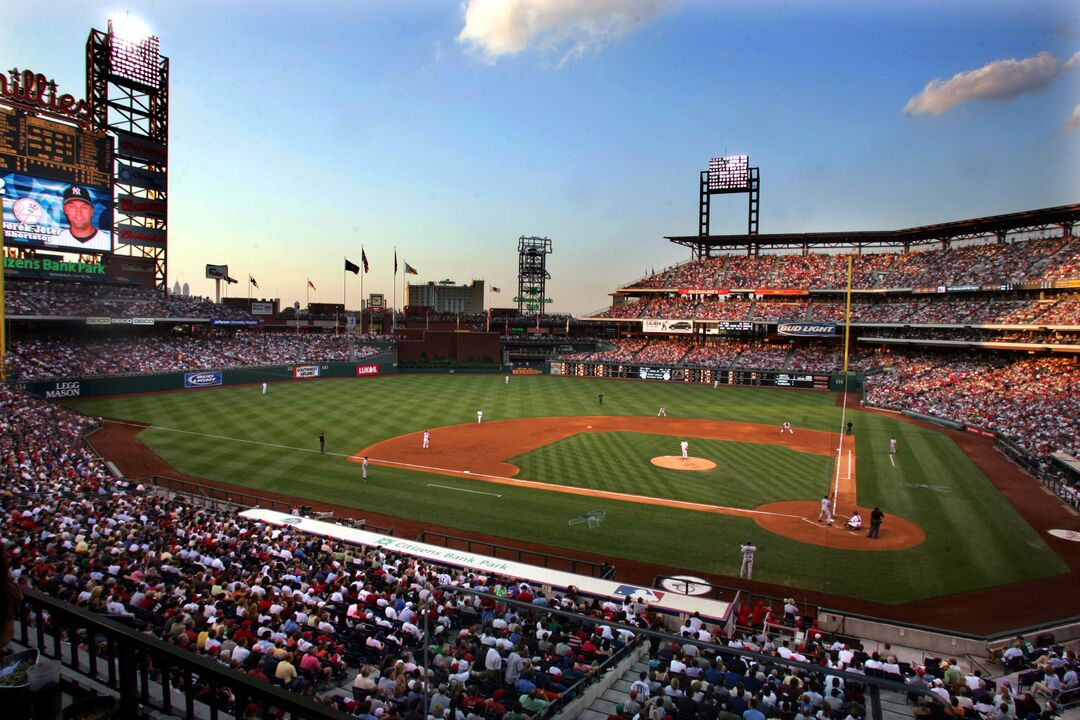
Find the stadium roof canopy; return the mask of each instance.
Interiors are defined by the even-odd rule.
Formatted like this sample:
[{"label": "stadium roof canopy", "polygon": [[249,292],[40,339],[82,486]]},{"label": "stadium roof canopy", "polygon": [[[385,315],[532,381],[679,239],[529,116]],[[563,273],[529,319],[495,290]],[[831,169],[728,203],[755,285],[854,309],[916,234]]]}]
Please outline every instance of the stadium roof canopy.
[{"label": "stadium roof canopy", "polygon": [[854,248],[879,247],[902,247],[905,251],[913,247],[937,244],[946,248],[953,241],[993,237],[1002,242],[1010,235],[1041,231],[1053,226],[1064,228],[1068,234],[1080,216],[1080,204],[1069,205],[890,231],[877,231],[798,233],[750,235],[667,236],[668,241],[695,249],[698,257],[710,256],[712,250],[743,250],[752,255],[764,249],[800,249],[838,247]]}]

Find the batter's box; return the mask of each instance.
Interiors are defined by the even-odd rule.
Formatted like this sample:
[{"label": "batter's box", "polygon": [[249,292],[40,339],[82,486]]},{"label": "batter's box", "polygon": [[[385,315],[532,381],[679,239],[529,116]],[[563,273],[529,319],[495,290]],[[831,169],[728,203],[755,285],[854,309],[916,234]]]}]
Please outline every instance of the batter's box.
[{"label": "batter's box", "polygon": [[597,528],[606,517],[606,510],[593,510],[582,514],[570,520],[569,525],[574,525],[584,523],[591,529]]}]

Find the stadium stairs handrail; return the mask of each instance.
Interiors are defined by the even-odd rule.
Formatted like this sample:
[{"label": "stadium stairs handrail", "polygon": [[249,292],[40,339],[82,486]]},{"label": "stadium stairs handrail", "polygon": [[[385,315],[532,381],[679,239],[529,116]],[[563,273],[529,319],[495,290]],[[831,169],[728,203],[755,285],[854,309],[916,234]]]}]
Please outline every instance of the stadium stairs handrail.
[{"label": "stadium stairs handrail", "polygon": [[[172,681],[183,678],[183,688],[192,688],[194,678],[209,690],[199,704],[209,706],[209,717],[215,718],[224,713],[235,714],[223,703],[219,703],[219,690],[226,689],[232,693],[234,707],[256,703],[264,717],[274,717],[275,708],[298,720],[341,720],[350,716],[298,693],[256,680],[242,673],[156,639],[105,615],[91,612],[50,596],[39,590],[23,587],[23,600],[17,615],[16,642],[25,647],[34,647],[43,655],[59,660],[70,670],[105,686],[119,697],[121,718],[125,720],[141,717],[145,707],[193,720],[207,716],[196,708],[196,697],[186,692],[184,709],[174,706],[172,700]],[[151,668],[162,672],[169,682],[161,683],[151,676]]]}]

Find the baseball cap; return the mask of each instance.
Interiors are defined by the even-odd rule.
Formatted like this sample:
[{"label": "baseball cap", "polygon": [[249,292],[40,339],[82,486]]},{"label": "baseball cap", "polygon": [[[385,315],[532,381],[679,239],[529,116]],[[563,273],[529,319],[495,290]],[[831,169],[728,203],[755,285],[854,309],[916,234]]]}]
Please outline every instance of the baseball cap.
[{"label": "baseball cap", "polygon": [[63,201],[65,204],[70,200],[80,200],[89,204],[92,204],[91,195],[88,189],[82,186],[76,185],[71,185],[63,192]]}]

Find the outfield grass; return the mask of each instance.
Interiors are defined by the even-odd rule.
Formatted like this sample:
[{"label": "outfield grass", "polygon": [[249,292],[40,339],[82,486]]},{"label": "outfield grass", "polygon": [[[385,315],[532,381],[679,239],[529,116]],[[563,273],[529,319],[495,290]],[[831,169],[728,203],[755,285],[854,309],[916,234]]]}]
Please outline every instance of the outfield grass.
[{"label": "outfield grass", "polygon": [[[153,424],[139,438],[185,474],[489,534],[609,555],[709,573],[737,575],[740,542],[752,537],[760,548],[755,565],[755,579],[882,602],[897,603],[1065,573],[1067,568],[947,436],[880,414],[852,412],[857,442],[859,502],[917,522],[928,534],[923,545],[904,551],[874,553],[820,548],[765,532],[750,519],[500,486],[497,498],[431,487],[431,483],[491,492],[487,483],[374,466],[365,485],[360,483],[358,466],[344,459],[365,446],[404,433],[473,421],[479,407],[486,419],[595,415],[653,415],[660,404],[674,417],[700,417],[837,431],[841,414],[831,393],[567,378],[517,376],[506,386],[502,376],[415,375],[349,380],[274,384],[264,397],[257,385],[75,402],[83,412]],[[651,456],[678,454],[673,437],[625,433],[577,435],[515,458],[521,478],[744,507],[779,499],[815,499],[828,484],[832,472],[824,458],[774,446],[692,439],[691,454],[721,460],[718,469],[699,474],[665,470],[649,465]],[[600,508],[608,514],[598,529],[567,525],[572,517]],[[897,468],[889,462],[888,437],[898,438]],[[327,435],[327,455],[318,455],[318,433]]]}]

